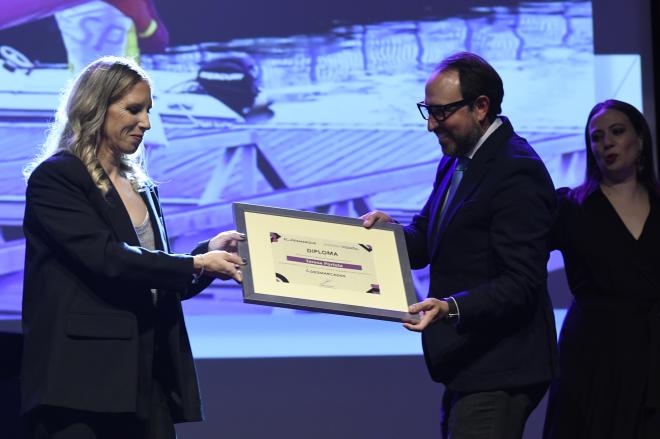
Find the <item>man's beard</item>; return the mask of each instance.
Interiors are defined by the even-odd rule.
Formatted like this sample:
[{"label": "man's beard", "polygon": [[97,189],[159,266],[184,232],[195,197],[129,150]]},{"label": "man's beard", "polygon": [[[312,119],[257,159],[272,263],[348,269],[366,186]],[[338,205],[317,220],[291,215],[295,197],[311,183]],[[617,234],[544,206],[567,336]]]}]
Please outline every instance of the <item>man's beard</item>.
[{"label": "man's beard", "polygon": [[470,153],[481,137],[481,130],[479,124],[475,123],[472,127],[469,132],[462,136],[452,136],[453,143],[445,144],[441,141],[440,142],[443,154],[448,156],[455,157],[464,156]]}]

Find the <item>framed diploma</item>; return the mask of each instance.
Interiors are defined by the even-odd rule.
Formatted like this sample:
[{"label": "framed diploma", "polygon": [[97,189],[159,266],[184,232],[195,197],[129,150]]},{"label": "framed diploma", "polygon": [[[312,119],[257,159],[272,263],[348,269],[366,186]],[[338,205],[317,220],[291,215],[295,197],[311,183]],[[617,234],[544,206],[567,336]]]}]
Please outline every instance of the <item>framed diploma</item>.
[{"label": "framed diploma", "polygon": [[233,204],[235,222],[238,231],[246,234],[247,240],[239,242],[238,253],[249,261],[243,269],[243,302],[395,321],[407,320],[418,321],[420,317],[407,313],[408,306],[417,301],[413,286],[403,230],[399,224],[377,224],[370,229],[364,228],[360,219],[240,203]]}]

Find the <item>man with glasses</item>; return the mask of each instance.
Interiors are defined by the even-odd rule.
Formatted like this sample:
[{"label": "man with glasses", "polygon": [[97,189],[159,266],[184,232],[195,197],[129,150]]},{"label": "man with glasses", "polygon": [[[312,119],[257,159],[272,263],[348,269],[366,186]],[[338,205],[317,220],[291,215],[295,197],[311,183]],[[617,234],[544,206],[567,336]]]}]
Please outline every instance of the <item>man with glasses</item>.
[{"label": "man with glasses", "polygon": [[[553,313],[546,286],[548,253],[546,239],[552,224],[555,201],[553,185],[544,164],[526,140],[516,135],[509,120],[500,114],[504,92],[500,76],[486,61],[474,54],[462,52],[443,60],[426,83],[424,101],[417,104],[430,132],[437,136],[444,155],[439,165],[432,193],[422,210],[404,230],[411,266],[417,270],[430,264],[430,287],[427,299],[410,307],[410,313],[423,313],[420,323],[404,322],[406,329],[421,332],[425,358],[432,378],[445,385],[441,424],[444,438],[521,438],[527,418],[543,396],[556,369],[556,339]],[[387,214],[376,210],[363,216],[365,226],[370,227],[377,221],[393,222]]]}]

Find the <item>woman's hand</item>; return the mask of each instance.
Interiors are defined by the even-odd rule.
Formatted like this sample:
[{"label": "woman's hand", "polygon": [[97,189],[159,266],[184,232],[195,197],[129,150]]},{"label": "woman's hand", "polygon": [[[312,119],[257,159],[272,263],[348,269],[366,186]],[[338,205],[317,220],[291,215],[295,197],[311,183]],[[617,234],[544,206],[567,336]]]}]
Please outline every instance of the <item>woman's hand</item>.
[{"label": "woman's hand", "polygon": [[225,280],[232,278],[238,282],[242,282],[242,274],[241,267],[245,265],[247,261],[236,254],[218,250],[213,250],[203,254],[194,255],[194,268],[196,274],[202,274]]},{"label": "woman's hand", "polygon": [[217,250],[224,251],[231,253],[237,253],[237,245],[239,241],[245,240],[245,235],[234,230],[230,231],[225,231],[218,234],[209,241],[208,247],[209,251],[213,251]]}]

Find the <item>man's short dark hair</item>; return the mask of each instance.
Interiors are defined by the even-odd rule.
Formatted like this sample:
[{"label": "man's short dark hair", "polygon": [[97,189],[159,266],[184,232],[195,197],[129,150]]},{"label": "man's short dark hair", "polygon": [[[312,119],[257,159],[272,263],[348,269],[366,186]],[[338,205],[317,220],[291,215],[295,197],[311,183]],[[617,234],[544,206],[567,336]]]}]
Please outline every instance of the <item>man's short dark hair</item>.
[{"label": "man's short dark hair", "polygon": [[438,64],[435,71],[438,72],[452,70],[456,71],[459,76],[461,91],[463,99],[469,100],[473,100],[482,95],[487,96],[490,101],[490,105],[488,113],[488,119],[492,122],[497,115],[501,113],[501,105],[504,95],[503,84],[501,78],[494,68],[478,55],[468,52],[459,52],[446,58]]}]

